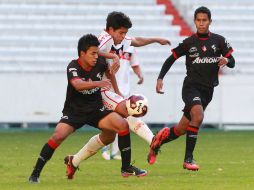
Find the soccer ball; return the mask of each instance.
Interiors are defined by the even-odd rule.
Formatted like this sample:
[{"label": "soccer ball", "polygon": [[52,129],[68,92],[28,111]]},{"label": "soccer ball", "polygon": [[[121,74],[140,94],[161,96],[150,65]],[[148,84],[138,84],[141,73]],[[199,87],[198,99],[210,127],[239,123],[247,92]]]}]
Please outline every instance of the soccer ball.
[{"label": "soccer ball", "polygon": [[142,95],[138,94],[133,94],[127,99],[126,104],[127,110],[129,115],[132,116],[136,117],[140,117],[145,116],[148,110],[148,101],[146,97]]}]

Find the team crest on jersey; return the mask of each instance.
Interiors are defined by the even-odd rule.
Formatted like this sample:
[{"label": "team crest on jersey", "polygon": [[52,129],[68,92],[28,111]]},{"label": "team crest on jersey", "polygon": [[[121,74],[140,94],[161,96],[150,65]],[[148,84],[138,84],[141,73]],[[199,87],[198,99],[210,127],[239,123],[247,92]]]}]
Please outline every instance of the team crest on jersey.
[{"label": "team crest on jersey", "polygon": [[123,59],[128,60],[132,59],[131,58],[131,53],[128,52],[124,52],[123,57]]},{"label": "team crest on jersey", "polygon": [[200,48],[204,51],[203,52],[207,51],[207,50],[206,46],[202,46],[202,48]]}]

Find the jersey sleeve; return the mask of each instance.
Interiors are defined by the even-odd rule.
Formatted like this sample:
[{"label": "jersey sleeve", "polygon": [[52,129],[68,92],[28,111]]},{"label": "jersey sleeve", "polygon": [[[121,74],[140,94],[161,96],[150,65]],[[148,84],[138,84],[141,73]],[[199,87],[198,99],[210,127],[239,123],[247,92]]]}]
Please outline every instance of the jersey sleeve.
[{"label": "jersey sleeve", "polygon": [[221,52],[222,56],[227,58],[232,54],[233,50],[233,49],[228,41],[223,37],[222,36],[220,44],[221,46]]},{"label": "jersey sleeve", "polygon": [[130,64],[132,67],[139,66],[139,62],[136,49],[134,47],[133,50],[130,61]]},{"label": "jersey sleeve", "polygon": [[106,36],[108,37],[104,38],[100,41],[99,50],[106,53],[109,53],[113,44],[114,44],[113,42],[113,38],[110,36]]},{"label": "jersey sleeve", "polygon": [[186,55],[186,48],[187,50],[186,46],[187,46],[184,41],[181,43],[175,48],[171,50],[173,55],[175,59],[177,59],[182,56],[185,55]]},{"label": "jersey sleeve", "polygon": [[79,76],[78,69],[74,64],[70,64],[67,68],[67,77],[69,82],[73,80],[80,79],[82,78]]}]

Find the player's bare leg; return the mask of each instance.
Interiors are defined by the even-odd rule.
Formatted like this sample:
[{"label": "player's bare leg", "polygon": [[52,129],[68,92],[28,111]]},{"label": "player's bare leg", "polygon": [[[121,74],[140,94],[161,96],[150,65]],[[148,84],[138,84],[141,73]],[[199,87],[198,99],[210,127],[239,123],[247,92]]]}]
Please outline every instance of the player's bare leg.
[{"label": "player's bare leg", "polygon": [[74,128],[71,126],[67,124],[63,123],[58,123],[53,134],[48,141],[43,147],[37,160],[36,164],[32,173],[30,177],[29,178],[29,182],[32,183],[39,183],[39,180],[40,174],[44,166],[49,159],[50,161],[50,159],[54,153],[55,149],[73,132],[74,132]]}]

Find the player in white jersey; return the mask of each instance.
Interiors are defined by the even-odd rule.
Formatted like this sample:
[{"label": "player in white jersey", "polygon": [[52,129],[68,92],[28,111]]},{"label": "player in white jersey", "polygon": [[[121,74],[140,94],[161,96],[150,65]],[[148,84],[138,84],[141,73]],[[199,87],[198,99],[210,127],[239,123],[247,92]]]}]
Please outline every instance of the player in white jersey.
[{"label": "player in white jersey", "polygon": [[[130,95],[130,71],[132,67],[133,72],[136,74],[139,79],[137,83],[138,84],[142,84],[144,80],[139,64],[138,58],[137,57],[137,53],[135,47],[131,46],[126,50],[126,51],[122,53],[120,60],[120,67],[119,69],[115,75],[117,82],[118,87],[120,92],[124,99],[128,98]],[[110,145],[106,146],[102,149],[102,157],[107,160],[116,159],[121,159],[120,154],[119,156],[118,139],[116,135],[116,138],[114,142]],[[149,129],[147,129],[148,133],[146,136],[147,138],[148,143],[150,143],[150,141],[153,137],[152,131],[151,133]],[[110,99],[105,97],[105,91],[101,94],[103,95],[104,99],[108,100]],[[121,102],[122,98],[118,100]],[[112,105],[112,103],[109,104]]]},{"label": "player in white jersey", "polygon": [[[105,57],[109,63],[113,68],[110,73],[115,72],[114,65],[111,63],[116,63],[116,58],[117,56],[121,61],[124,51],[125,53],[130,46],[138,47],[147,45],[153,43],[158,43],[162,45],[170,45],[169,40],[162,38],[155,38],[133,37],[128,37],[126,36],[128,29],[132,27],[132,22],[131,24],[130,18],[123,13],[114,11],[114,12],[109,13],[106,22],[106,28],[101,34],[98,38],[100,42],[99,49],[99,56]],[[126,118],[130,128],[133,131],[139,136],[145,140],[150,144],[153,138],[153,134],[146,124],[138,118],[133,117],[128,114],[126,107],[126,101],[123,97],[120,90],[116,85],[112,83],[115,92],[105,89],[102,90],[103,103],[110,109],[118,113],[122,116]],[[78,153],[74,155],[76,166],[83,160],[87,159],[86,155],[90,150],[86,144]]]}]

